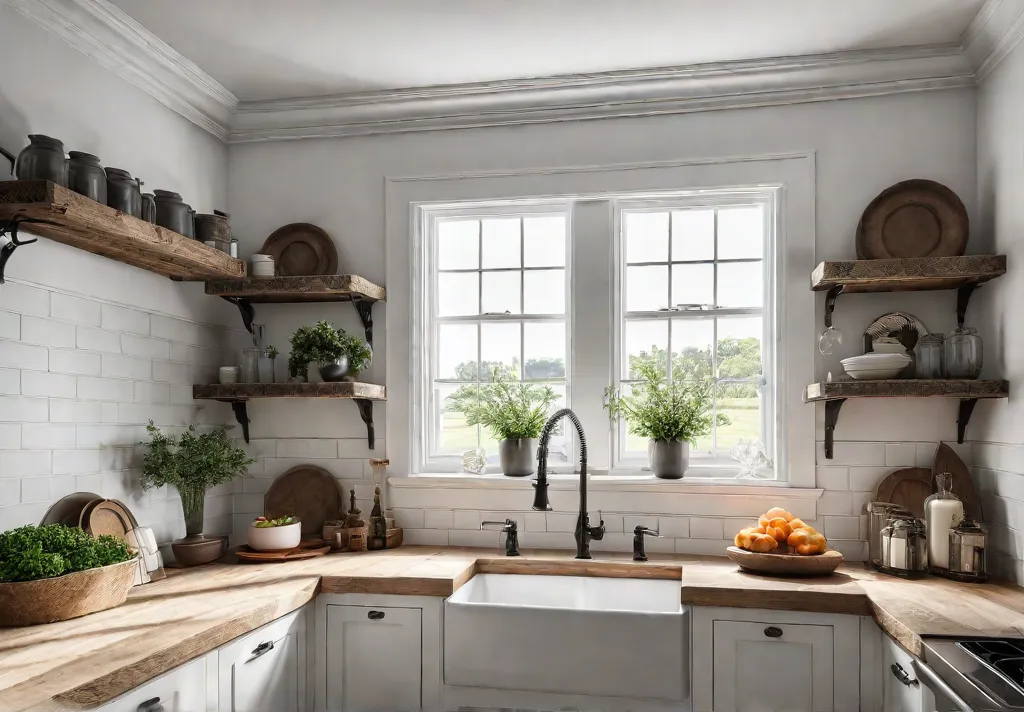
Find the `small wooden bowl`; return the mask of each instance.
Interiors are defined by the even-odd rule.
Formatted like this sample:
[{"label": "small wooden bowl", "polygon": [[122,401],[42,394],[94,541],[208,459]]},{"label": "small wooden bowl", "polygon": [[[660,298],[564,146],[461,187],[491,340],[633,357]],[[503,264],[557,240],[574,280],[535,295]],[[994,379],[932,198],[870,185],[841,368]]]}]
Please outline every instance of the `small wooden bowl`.
[{"label": "small wooden bowl", "polygon": [[843,555],[838,551],[830,550],[818,555],[803,556],[780,553],[763,553],[747,551],[731,545],[727,550],[727,557],[747,571],[786,577],[828,576],[832,574],[844,560]]}]

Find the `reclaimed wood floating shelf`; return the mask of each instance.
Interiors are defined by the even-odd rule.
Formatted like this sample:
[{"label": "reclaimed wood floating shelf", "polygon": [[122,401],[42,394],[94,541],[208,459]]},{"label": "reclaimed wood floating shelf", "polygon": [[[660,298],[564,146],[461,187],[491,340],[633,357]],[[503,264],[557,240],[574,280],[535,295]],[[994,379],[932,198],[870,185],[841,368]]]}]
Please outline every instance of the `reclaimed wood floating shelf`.
[{"label": "reclaimed wood floating shelf", "polygon": [[0,226],[17,214],[47,222],[25,223],[24,230],[40,236],[166,276],[188,281],[228,278],[238,279],[247,275],[245,262],[167,229],[144,221],[102,204],[48,181],[0,181]]},{"label": "reclaimed wood floating shelf", "polygon": [[804,389],[804,403],[825,402],[825,454],[827,459],[832,459],[834,446],[834,433],[842,405],[848,398],[947,398],[960,400],[958,419],[958,443],[963,443],[967,425],[978,399],[1009,398],[1009,382],[1004,380],[927,379],[894,379],[890,380],[873,380],[822,382],[810,384]]},{"label": "reclaimed wood floating shelf", "polygon": [[375,437],[373,415],[373,401],[386,401],[386,388],[381,385],[347,381],[337,382],[263,384],[233,384],[193,385],[193,399],[214,400],[230,403],[237,421],[242,428],[245,441],[249,442],[249,419],[247,411],[247,401],[254,399],[285,398],[310,398],[349,399],[356,403],[361,417],[366,425],[369,449],[374,449]]},{"label": "reclaimed wood floating shelf", "polygon": [[979,255],[974,256],[833,261],[821,262],[811,274],[811,290],[824,291],[841,286],[844,293],[919,291],[958,289],[965,286],[984,283],[1006,273],[1006,256]]},{"label": "reclaimed wood floating shelf", "polygon": [[218,296],[231,302],[239,308],[245,327],[251,332],[255,313],[252,305],[258,303],[297,303],[352,302],[363,325],[366,341],[372,348],[372,304],[386,299],[385,289],[357,275],[323,275],[312,276],[271,277],[208,281],[206,285],[206,294]]}]

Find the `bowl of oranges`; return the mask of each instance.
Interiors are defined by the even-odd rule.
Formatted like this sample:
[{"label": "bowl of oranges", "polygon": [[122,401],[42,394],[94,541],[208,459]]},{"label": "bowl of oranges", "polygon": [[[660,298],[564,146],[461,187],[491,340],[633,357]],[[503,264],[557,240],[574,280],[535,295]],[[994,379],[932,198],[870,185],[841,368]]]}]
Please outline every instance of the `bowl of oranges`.
[{"label": "bowl of oranges", "polygon": [[736,534],[733,546],[727,548],[727,556],[744,570],[783,576],[810,576],[827,575],[833,573],[843,560],[842,554],[834,550],[829,550],[826,538],[812,527],[786,510],[775,507],[760,516],[756,527],[745,528]]}]

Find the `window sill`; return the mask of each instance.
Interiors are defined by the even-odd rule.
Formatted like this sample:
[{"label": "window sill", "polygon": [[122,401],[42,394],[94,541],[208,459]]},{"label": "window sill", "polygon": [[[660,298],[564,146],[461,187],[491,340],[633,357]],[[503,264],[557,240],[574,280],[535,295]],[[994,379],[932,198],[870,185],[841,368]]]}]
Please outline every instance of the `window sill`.
[{"label": "window sill", "polygon": [[[717,478],[685,478],[681,480],[661,480],[652,475],[626,475],[590,475],[588,482],[588,491],[625,491],[706,494],[717,494],[723,496],[764,495],[766,490],[775,490],[774,495],[781,499],[816,501],[823,493],[823,489],[790,487],[788,482],[761,480],[744,480]],[[431,473],[410,475],[405,477],[390,476],[388,480],[390,487],[406,489],[433,489],[437,488],[527,490],[531,489],[536,477],[513,478],[498,474],[475,475],[464,473]],[[578,490],[579,474],[550,474],[549,479],[550,489],[569,491]]]}]

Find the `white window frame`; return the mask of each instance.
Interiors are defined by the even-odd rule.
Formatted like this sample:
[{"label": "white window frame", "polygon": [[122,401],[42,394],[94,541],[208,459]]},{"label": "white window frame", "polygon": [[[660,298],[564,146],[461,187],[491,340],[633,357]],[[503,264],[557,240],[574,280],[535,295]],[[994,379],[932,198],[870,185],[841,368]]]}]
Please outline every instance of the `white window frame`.
[{"label": "white window frame", "polygon": [[[426,361],[421,370],[423,381],[420,401],[426,409],[419,420],[419,432],[417,458],[419,472],[440,473],[459,472],[462,467],[462,456],[439,455],[436,440],[437,431],[435,420],[442,409],[434,391],[434,384],[445,380],[439,378],[436,360],[438,327],[441,323],[514,322],[531,322],[538,323],[564,321],[566,330],[565,389],[565,407],[572,407],[571,347],[572,341],[571,314],[572,303],[571,276],[571,221],[570,204],[563,200],[536,200],[503,202],[487,204],[472,203],[423,207],[421,215],[421,229],[425,231],[421,245],[423,264],[421,279],[426,299],[426,321],[424,333],[424,356]],[[487,314],[447,317],[437,317],[438,281],[438,224],[445,219],[481,220],[488,218],[522,218],[531,216],[564,216],[566,224],[565,251],[565,299],[566,311],[562,314]],[[573,464],[557,465],[551,464],[551,472],[572,472]],[[575,441],[570,438],[567,455],[569,463],[575,462]],[[521,368],[525,368],[525,339],[521,337],[520,348]],[[500,466],[493,464],[486,467],[485,474],[500,474]],[[521,305],[524,301],[525,279],[520,282]],[[527,268],[521,260],[520,273],[533,269],[554,269],[558,268]],[[482,346],[478,336],[477,355],[479,361]],[[550,383],[545,381],[523,379],[527,382]],[[478,267],[477,274],[490,270]],[[490,459],[497,453],[487,453]],[[524,245],[521,241],[521,258]]]},{"label": "white window frame", "polygon": [[[801,389],[815,377],[815,306],[806,282],[815,262],[815,162],[813,153],[657,162],[599,167],[570,167],[437,176],[389,177],[385,182],[386,277],[388,288],[384,345],[388,400],[385,405],[386,453],[390,460],[392,477],[414,476],[422,471],[417,461],[418,419],[424,347],[422,331],[426,306],[422,294],[421,224],[425,206],[535,200],[552,196],[573,202],[573,233],[586,235],[611,221],[607,207],[607,196],[654,199],[687,192],[741,188],[776,191],[778,236],[776,273],[778,326],[775,337],[778,401],[776,423],[782,425],[776,459],[778,479],[758,486],[814,488],[815,436],[815,409],[802,404]],[[612,349],[607,347],[607,365],[596,362],[590,356],[615,328],[614,303],[581,279],[577,264],[585,263],[591,283],[615,284],[612,248],[600,249],[572,241],[573,320],[582,309],[589,324],[606,315],[609,321],[591,333],[574,332],[572,375],[573,407],[583,413],[588,440],[590,471],[606,482],[617,482],[612,462],[612,429],[606,415],[598,422],[604,387],[615,379]],[[751,483],[747,481],[694,479],[676,483],[656,483],[662,490]],[[491,478],[453,473],[447,481],[459,487],[485,486]],[[634,484],[645,479],[634,477],[622,480]],[[591,359],[581,366],[580,353]],[[589,202],[604,199],[604,206]]]},{"label": "white window frame", "polygon": [[[701,191],[659,199],[613,198],[614,222],[614,298],[617,316],[613,340],[618,346],[614,355],[614,386],[617,390],[630,380],[624,377],[627,346],[624,336],[627,319],[675,320],[702,319],[755,315],[762,317],[762,374],[758,385],[761,392],[761,434],[769,457],[774,461],[777,449],[777,389],[776,339],[778,315],[777,252],[777,187],[758,190],[739,189],[735,190]],[[626,305],[626,242],[622,216],[629,212],[654,212],[687,209],[728,208],[762,206],[764,216],[763,283],[762,308],[723,308],[705,312],[678,311],[628,312]],[[701,456],[692,453],[687,478],[715,477],[734,477],[737,462],[725,456]],[[623,446],[628,425],[620,419],[618,429],[613,438],[612,471],[622,475],[649,471],[645,457],[626,455]],[[669,244],[668,289],[672,293],[671,238]],[[718,262],[716,237],[716,250],[712,260],[687,262],[693,264]],[[671,328],[667,351],[672,352]]]}]

